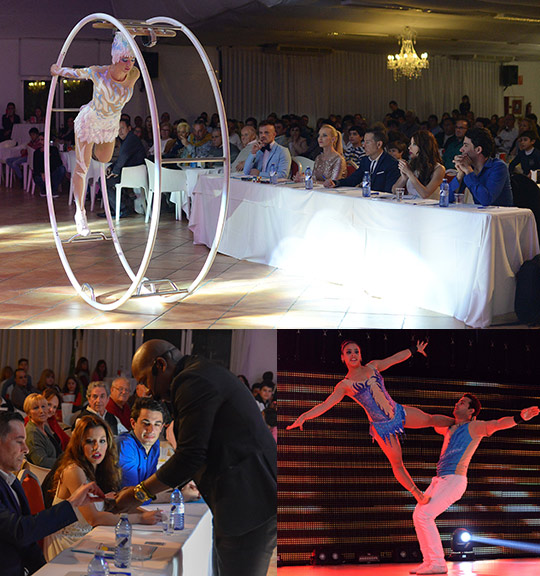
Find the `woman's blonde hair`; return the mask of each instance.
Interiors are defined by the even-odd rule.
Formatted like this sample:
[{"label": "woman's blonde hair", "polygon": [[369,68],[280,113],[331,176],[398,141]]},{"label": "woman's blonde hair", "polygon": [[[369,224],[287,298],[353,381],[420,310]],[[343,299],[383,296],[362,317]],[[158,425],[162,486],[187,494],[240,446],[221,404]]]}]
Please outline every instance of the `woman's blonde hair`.
[{"label": "woman's blonde hair", "polygon": [[24,401],[23,406],[23,411],[29,416],[30,411],[34,408],[35,404],[41,400],[46,401],[45,397],[39,393],[32,393],[27,396]]},{"label": "woman's blonde hair", "polygon": [[333,138],[335,138],[333,145],[334,150],[343,157],[343,151],[342,136],[340,132],[336,128],[329,124],[322,124],[319,129],[319,133],[321,129],[329,129],[331,133]]}]

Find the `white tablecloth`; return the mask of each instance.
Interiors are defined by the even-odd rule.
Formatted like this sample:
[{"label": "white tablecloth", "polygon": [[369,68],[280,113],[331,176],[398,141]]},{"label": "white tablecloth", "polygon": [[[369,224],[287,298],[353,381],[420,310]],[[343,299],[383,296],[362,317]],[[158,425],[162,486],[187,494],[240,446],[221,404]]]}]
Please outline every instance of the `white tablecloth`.
[{"label": "white tablecloth", "polygon": [[[290,270],[300,275],[315,276],[339,283],[351,283],[374,296],[404,298],[407,303],[455,317],[474,327],[487,327],[494,316],[514,311],[515,274],[523,262],[540,252],[534,216],[531,211],[515,208],[464,206],[441,208],[436,205],[401,203],[376,197],[362,198],[360,189],[327,190],[321,187],[309,192],[301,188],[252,183],[232,179],[229,211],[219,251],[230,256]],[[210,246],[214,237],[220,201],[222,177],[206,175],[200,177],[194,191],[190,227],[194,235],[194,242]]]},{"label": "white tablecloth", "polygon": [[183,180],[182,183],[183,187],[181,191],[177,191],[171,192],[170,201],[178,205],[176,212],[178,216],[177,219],[181,219],[181,210],[185,213],[188,219],[190,219],[192,198],[192,194],[200,175],[212,173],[217,173],[217,169],[191,168],[180,170],[178,175],[185,178],[185,184]]},{"label": "white tablecloth", "polygon": [[[145,561],[132,561],[131,569],[119,569],[114,567],[112,559],[109,563],[110,570],[119,570],[125,572],[131,572],[132,576],[208,576],[212,540],[211,514],[205,503],[186,503],[185,529],[169,536],[151,526],[134,525],[132,536],[132,544],[144,544],[150,542],[160,543],[150,559]],[[70,549],[64,551],[34,574],[37,576],[81,576],[86,574],[88,565],[92,557],[90,554],[74,552]],[[75,548],[89,548],[93,549],[101,543],[114,548],[114,526],[98,526],[79,542]],[[166,507],[168,505],[152,505],[147,508]]]}]

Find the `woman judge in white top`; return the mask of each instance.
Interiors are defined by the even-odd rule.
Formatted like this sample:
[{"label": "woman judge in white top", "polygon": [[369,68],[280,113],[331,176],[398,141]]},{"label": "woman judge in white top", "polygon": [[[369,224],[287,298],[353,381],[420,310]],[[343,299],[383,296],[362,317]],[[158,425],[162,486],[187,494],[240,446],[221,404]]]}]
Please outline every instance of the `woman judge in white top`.
[{"label": "woman judge in white top", "polygon": [[410,163],[402,159],[398,161],[401,175],[392,188],[393,193],[398,188],[407,188],[407,194],[417,197],[434,199],[438,201],[440,185],[445,176],[445,169],[442,163],[437,143],[433,135],[429,131],[421,130],[413,134],[409,147]]}]

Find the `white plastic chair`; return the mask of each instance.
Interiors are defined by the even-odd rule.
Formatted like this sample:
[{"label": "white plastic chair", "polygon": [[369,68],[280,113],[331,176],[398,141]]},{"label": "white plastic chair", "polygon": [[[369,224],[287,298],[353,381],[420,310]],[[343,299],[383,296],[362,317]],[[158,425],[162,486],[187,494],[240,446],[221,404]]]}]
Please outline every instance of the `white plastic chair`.
[{"label": "white plastic chair", "polygon": [[[147,169],[145,165],[137,165],[139,166],[126,167],[122,168],[121,175],[121,179],[119,183],[115,185],[116,191],[116,211],[115,218],[118,222],[120,217],[121,193],[122,188],[142,189],[144,193],[138,192],[142,201],[144,211],[148,216],[148,212],[146,208],[146,201],[148,193],[149,181]],[[148,217],[144,220],[147,221]]]},{"label": "white plastic chair", "polygon": [[[9,167],[7,166],[6,159],[2,158],[0,160],[0,185],[4,177],[4,173],[3,166],[6,165],[5,177],[4,181],[7,186],[8,180],[8,175]],[[0,143],[0,148],[11,148],[16,146],[16,140],[6,140],[1,142]]]},{"label": "white plastic chair", "polygon": [[314,164],[314,160],[312,160],[306,157],[300,156],[296,156],[292,159],[298,164],[299,168],[299,171],[305,171],[307,167],[310,167],[313,172]]},{"label": "white plastic chair", "polygon": [[[161,173],[161,192],[164,193],[178,193],[180,197],[178,202],[173,198],[176,207],[175,214],[177,220],[181,220],[182,204],[184,203],[187,186],[187,177],[185,172],[181,170],[168,169],[162,166]],[[145,158],[148,174],[149,187],[148,191],[145,222],[148,222],[151,213],[151,209],[153,198],[153,190],[155,163]]]}]

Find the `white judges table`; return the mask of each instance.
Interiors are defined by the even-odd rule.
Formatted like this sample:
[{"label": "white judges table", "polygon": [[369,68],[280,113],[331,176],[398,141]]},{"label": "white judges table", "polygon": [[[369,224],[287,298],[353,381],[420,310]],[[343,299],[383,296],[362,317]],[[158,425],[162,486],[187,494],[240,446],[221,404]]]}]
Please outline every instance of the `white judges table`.
[{"label": "white judges table", "polygon": [[[155,550],[149,560],[133,560],[130,569],[115,568],[112,560],[108,560],[110,570],[125,573],[129,573],[133,576],[206,576],[211,574],[211,557],[212,537],[211,514],[205,503],[185,503],[185,529],[170,536],[162,532],[161,525],[151,526],[134,524],[132,535],[133,553],[136,558],[136,545],[154,546]],[[115,544],[114,526],[97,526],[72,549],[65,550],[34,574],[37,576],[86,576],[88,565],[93,556],[89,553],[77,552],[73,550],[94,550],[101,544],[113,548]],[[146,508],[161,508],[168,511],[168,504],[152,504]]]},{"label": "white judges table", "polygon": [[[384,194],[362,199],[360,188],[344,188],[329,190],[319,187],[307,192],[302,185],[272,185],[231,179],[229,210],[219,251],[227,255],[292,271],[296,274],[322,278],[337,283],[349,283],[373,296],[386,297],[455,317],[473,327],[487,327],[494,317],[514,310],[515,275],[522,263],[540,252],[534,214],[526,209],[464,205],[441,208],[429,201],[409,200],[398,202]],[[190,224],[195,243],[210,246],[213,240],[219,211],[222,176],[201,175],[193,192],[193,203]]]}]

